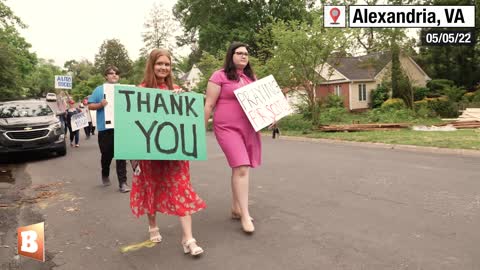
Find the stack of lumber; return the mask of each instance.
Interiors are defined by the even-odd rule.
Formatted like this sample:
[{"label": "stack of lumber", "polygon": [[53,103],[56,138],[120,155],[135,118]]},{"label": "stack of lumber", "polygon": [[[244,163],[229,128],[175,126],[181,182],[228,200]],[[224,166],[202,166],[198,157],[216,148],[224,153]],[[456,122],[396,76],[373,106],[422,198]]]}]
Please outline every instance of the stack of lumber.
[{"label": "stack of lumber", "polygon": [[476,128],[480,128],[480,108],[466,108],[456,121],[449,123],[443,125],[445,125],[450,124],[456,128],[459,129]]},{"label": "stack of lumber", "polygon": [[360,124],[338,125],[326,125],[320,126],[317,130],[321,131],[330,132],[339,132],[362,131],[393,131],[408,128],[410,124],[402,123],[377,123],[373,124]]}]

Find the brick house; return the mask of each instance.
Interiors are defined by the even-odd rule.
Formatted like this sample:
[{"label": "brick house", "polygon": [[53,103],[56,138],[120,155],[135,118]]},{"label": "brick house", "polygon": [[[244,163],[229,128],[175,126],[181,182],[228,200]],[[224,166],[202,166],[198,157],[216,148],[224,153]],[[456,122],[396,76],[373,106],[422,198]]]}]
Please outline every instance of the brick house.
[{"label": "brick house", "polygon": [[[322,68],[318,68],[317,72],[326,80],[317,87],[315,94],[318,99],[322,99],[326,97],[330,94],[334,94],[342,97],[345,107],[351,111],[368,109],[371,101],[371,91],[375,89],[383,80],[387,76],[391,76],[391,55],[388,53],[381,52],[357,57],[347,57],[331,59]],[[409,78],[413,86],[424,87],[431,78],[419,67],[411,57],[403,55],[400,58],[401,67]]]}]

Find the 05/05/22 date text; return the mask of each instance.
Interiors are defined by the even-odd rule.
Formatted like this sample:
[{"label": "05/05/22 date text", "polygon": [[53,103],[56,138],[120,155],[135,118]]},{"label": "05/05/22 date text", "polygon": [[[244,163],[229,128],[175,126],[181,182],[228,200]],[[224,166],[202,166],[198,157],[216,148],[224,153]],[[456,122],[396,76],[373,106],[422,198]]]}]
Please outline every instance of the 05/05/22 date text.
[{"label": "05/05/22 date text", "polygon": [[421,36],[422,46],[457,46],[461,45],[472,46],[475,44],[475,38],[474,31],[440,31],[430,31],[424,32]]}]

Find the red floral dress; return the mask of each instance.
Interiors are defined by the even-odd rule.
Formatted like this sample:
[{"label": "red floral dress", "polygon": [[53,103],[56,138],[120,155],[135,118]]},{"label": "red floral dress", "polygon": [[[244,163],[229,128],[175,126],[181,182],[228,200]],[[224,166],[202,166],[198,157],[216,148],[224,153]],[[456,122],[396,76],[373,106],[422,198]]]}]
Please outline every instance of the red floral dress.
[{"label": "red floral dress", "polygon": [[[141,160],[137,162],[141,172],[137,176],[134,172],[130,197],[130,206],[134,215],[138,217],[146,213],[152,215],[158,212],[170,215],[183,216],[190,215],[207,207],[206,204],[194,191],[190,181],[189,161],[181,160]],[[167,85],[163,84],[156,87],[160,89],[168,89]],[[175,88],[179,88],[175,84]]]}]

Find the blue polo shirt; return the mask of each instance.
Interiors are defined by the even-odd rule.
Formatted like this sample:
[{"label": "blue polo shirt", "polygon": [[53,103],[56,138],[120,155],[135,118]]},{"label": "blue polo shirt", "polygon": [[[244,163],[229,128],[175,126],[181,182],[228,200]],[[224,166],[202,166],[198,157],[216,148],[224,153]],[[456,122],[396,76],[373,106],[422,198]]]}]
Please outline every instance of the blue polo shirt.
[{"label": "blue polo shirt", "polygon": [[[99,85],[101,86],[96,87],[91,96],[89,97],[88,101],[89,105],[91,103],[101,103],[101,102],[104,98],[104,90],[103,85]],[[103,108],[96,110],[97,124],[97,129],[98,131],[102,131],[109,130],[105,126],[105,115],[104,108]]]}]

